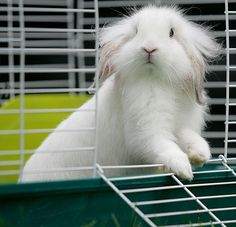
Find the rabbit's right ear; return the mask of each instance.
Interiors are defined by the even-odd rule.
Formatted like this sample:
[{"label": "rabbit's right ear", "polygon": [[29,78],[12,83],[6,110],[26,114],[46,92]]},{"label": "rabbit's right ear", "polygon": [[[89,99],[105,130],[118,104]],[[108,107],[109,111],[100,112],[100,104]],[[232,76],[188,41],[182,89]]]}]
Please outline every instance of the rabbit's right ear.
[{"label": "rabbit's right ear", "polygon": [[99,69],[100,73],[99,78],[101,83],[111,76],[115,71],[113,60],[118,51],[128,38],[131,31],[131,29],[127,18],[126,18],[109,27],[107,27],[103,28],[100,32],[100,47],[101,45],[100,54]]}]

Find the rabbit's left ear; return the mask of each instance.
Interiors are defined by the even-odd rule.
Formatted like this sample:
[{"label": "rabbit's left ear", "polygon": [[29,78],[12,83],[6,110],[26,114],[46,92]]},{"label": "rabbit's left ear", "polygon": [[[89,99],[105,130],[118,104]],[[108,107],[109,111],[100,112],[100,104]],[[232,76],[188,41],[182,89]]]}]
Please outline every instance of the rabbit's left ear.
[{"label": "rabbit's left ear", "polygon": [[205,103],[204,83],[205,77],[207,70],[207,64],[203,57],[197,53],[196,53],[191,56],[191,61],[193,69],[193,75],[192,80],[193,80],[191,85],[193,88],[193,93],[195,93],[196,100],[200,105],[204,105]]},{"label": "rabbit's left ear", "polygon": [[183,44],[191,60],[193,69],[192,86],[194,86],[196,99],[197,102],[202,105],[205,103],[204,82],[206,74],[209,68],[209,62],[216,61],[220,54],[222,50],[221,45],[216,42],[212,35],[208,30],[208,29],[192,23],[190,21],[188,31],[188,38]]},{"label": "rabbit's left ear", "polygon": [[115,72],[115,68],[113,62],[113,60],[116,54],[121,47],[127,40],[130,35],[131,34],[129,34],[131,30],[129,22],[127,18],[125,18],[111,26],[103,28],[100,32],[100,47],[101,45],[100,54],[100,59],[99,63],[100,73],[100,82],[103,82]]}]

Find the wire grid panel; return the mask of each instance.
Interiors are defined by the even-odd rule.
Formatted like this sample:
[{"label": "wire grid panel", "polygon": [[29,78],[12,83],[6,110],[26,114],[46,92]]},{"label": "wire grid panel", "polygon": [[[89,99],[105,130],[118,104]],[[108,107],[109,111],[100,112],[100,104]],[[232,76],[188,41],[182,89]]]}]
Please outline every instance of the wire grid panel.
[{"label": "wire grid panel", "polygon": [[232,120],[231,116],[233,111],[230,109],[236,106],[236,104],[235,100],[232,100],[231,96],[233,92],[236,87],[235,83],[233,83],[233,78],[232,80],[233,73],[232,73],[236,68],[236,66],[232,64],[233,54],[236,50],[236,49],[232,44],[230,41],[230,36],[231,34],[236,32],[236,27],[233,27],[231,22],[230,24],[230,16],[232,15],[236,15],[236,11],[230,10],[228,0],[225,0],[225,5],[226,25],[226,111],[225,132],[225,151],[224,155],[227,159],[228,154],[228,150],[231,144],[236,143],[236,137],[232,138],[229,137],[229,135],[232,130],[232,126],[236,124],[236,121]]},{"label": "wire grid panel", "polygon": [[[0,109],[0,183],[15,182],[25,163],[28,158],[46,137],[57,125],[72,112],[78,111],[77,107],[90,98],[88,93],[95,92],[97,88],[90,88],[96,73],[98,58],[98,4],[96,0],[90,2],[90,6],[85,9],[84,1],[62,0],[41,1],[33,0],[0,0],[0,15],[1,19],[0,38],[1,65],[0,70],[0,100],[2,105]],[[95,159],[95,140],[93,147],[75,147],[70,149],[58,150],[58,152],[72,152],[79,151],[94,152],[93,163]],[[90,18],[92,25],[83,25],[84,17]],[[96,117],[96,103],[94,109],[84,109],[83,111],[94,112]],[[94,127],[84,130],[96,132],[96,120]],[[94,170],[94,165],[85,168]],[[80,171],[79,167],[71,170],[72,171]],[[52,171],[67,171],[62,169]]]},{"label": "wire grid panel", "polygon": [[[217,159],[212,159],[209,164],[209,170],[198,170],[194,171],[194,181],[190,183],[180,181],[176,176],[171,173],[167,174],[158,174],[137,176],[121,177],[108,178],[105,174],[105,170],[112,168],[120,168],[119,166],[115,167],[110,167],[97,165],[97,169],[98,173],[101,177],[149,226],[206,226],[235,226],[236,222],[236,208],[235,204],[236,198],[235,190],[236,182],[235,163],[235,157],[227,160],[222,156]],[[144,165],[140,166],[126,166],[123,168],[141,168],[160,167],[161,165]],[[116,184],[121,181],[127,181],[128,188],[121,188]],[[143,186],[139,188],[131,188],[134,182],[138,183]],[[217,170],[211,167],[217,163]]]}]

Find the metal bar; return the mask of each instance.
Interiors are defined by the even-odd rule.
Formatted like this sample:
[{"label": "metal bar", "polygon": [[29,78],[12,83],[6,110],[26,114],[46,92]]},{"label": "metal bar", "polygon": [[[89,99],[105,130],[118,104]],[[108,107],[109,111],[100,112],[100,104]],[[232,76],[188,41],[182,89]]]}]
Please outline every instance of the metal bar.
[{"label": "metal bar", "polygon": [[140,180],[144,179],[153,178],[166,176],[170,176],[173,174],[171,173],[164,173],[166,174],[162,173],[164,174],[155,174],[149,175],[133,176],[118,177],[114,177],[110,178],[109,176],[109,180],[113,182],[116,181],[120,181],[135,180],[140,179]]},{"label": "metal bar", "polygon": [[10,166],[21,165],[21,162],[19,161],[0,161],[0,166]]},{"label": "metal bar", "polygon": [[14,135],[21,134],[19,135],[31,134],[48,133],[54,132],[55,133],[76,132],[87,131],[91,131],[95,130],[95,127],[87,127],[89,128],[67,129],[55,129],[28,129],[10,130],[0,130],[0,135]]},{"label": "metal bar", "polygon": [[[73,108],[66,108],[64,109],[24,109],[23,113],[24,112],[26,114],[30,114],[53,113],[60,113],[81,112],[86,112],[86,111],[90,112],[94,112],[96,110],[94,109],[89,109]],[[9,110],[0,110],[0,115],[3,114],[19,114],[20,112],[20,110],[18,109],[13,109]]]},{"label": "metal bar", "polygon": [[[24,7],[21,9],[25,12],[62,12],[69,13],[67,12],[82,13],[95,13],[95,10],[93,9],[83,9],[67,8],[54,8],[56,7],[51,8],[31,7]],[[0,9],[0,13],[1,11],[5,11],[4,12],[8,10],[8,7],[1,7]],[[20,9],[17,7],[12,7],[12,11],[17,11]]]},{"label": "metal bar", "polygon": [[236,124],[236,121],[229,121],[228,123],[229,125],[234,124]]},{"label": "metal bar", "polygon": [[[187,188],[200,187],[207,187],[214,186],[229,185],[236,184],[236,181],[232,181],[228,182],[224,182],[208,183],[195,184],[182,185],[175,185],[165,186],[155,187],[143,188],[131,189],[121,190],[122,193],[127,193],[125,194],[132,193],[136,193],[152,191],[165,190],[171,190],[175,189],[189,187]],[[172,177],[175,175],[171,175]]]},{"label": "metal bar", "polygon": [[19,0],[19,7],[20,25],[21,50],[20,57],[20,131],[19,129],[20,137],[20,164],[20,177],[21,177],[23,173],[24,164],[25,156],[24,158],[25,140],[25,135],[24,131],[25,125],[25,121],[24,112],[23,112],[25,105],[24,98],[25,92],[24,94],[25,86],[24,88],[25,78],[25,70],[24,72],[25,66],[25,51],[24,53],[25,45],[25,34],[24,9],[23,11],[24,4],[23,0]]},{"label": "metal bar", "polygon": [[[25,54],[29,55],[30,54],[50,54],[55,53],[53,54],[62,53],[69,53],[86,52],[94,52],[97,50],[95,49],[84,49],[66,48],[44,48],[38,47],[40,48],[24,48]],[[11,51],[15,54],[20,54],[22,50],[21,48],[0,48],[1,54],[8,54],[10,50]]]},{"label": "metal bar", "polygon": [[[209,226],[211,227],[215,225],[219,224],[219,222],[215,222],[209,221],[210,222],[199,223],[183,224],[181,224],[181,227],[194,227],[205,226]],[[236,219],[234,220],[225,220],[221,222],[224,224],[229,224],[236,223]],[[178,227],[175,225],[168,225],[168,227]]]},{"label": "metal bar", "polygon": [[231,181],[227,182],[223,182],[209,183],[194,184],[190,184],[186,185],[185,186],[189,188],[194,187],[205,187],[216,186],[229,185],[236,184],[236,181]]},{"label": "metal bar", "polygon": [[181,186],[182,186],[186,193],[190,196],[196,199],[196,201],[198,204],[199,205],[205,210],[207,210],[207,211],[212,218],[222,226],[224,227],[228,227],[227,226],[223,224],[221,220],[204,205],[187,187],[189,186],[185,186],[176,176],[172,175],[172,178]]},{"label": "metal bar", "polygon": [[[27,73],[60,73],[77,72],[83,72],[92,73],[96,72],[96,69],[94,68],[75,69],[69,69],[51,68],[45,68],[47,69],[39,68],[30,68],[26,67],[25,69],[24,67],[24,72]],[[3,73],[8,73],[9,71],[9,69],[7,68],[0,68],[0,74]],[[20,68],[14,67],[16,68],[12,69],[12,72],[16,73],[20,73]]]},{"label": "metal bar", "polygon": [[[29,94],[46,93],[58,93],[75,92],[92,92],[96,90],[92,88],[87,89],[85,88],[60,88],[56,89],[52,88],[53,89],[25,89],[24,92],[25,94]],[[1,89],[1,92],[4,93],[9,91],[9,89]],[[20,90],[19,89],[15,89],[14,92],[16,93],[20,93]]]},{"label": "metal bar", "polygon": [[[83,33],[79,34],[77,32],[76,37],[77,41],[78,40],[76,43],[76,47],[79,46],[82,48],[84,48],[84,42],[89,38],[85,36],[87,35]],[[82,68],[86,67],[85,66],[85,53],[81,53],[79,56],[77,52],[77,65]],[[77,28],[83,28],[85,24],[85,19],[83,15],[84,14],[78,14],[76,20],[77,18],[76,23]],[[84,73],[80,73],[80,75],[78,75],[77,80],[79,82],[79,86],[82,87],[86,87],[86,74]],[[78,1],[78,7],[83,8],[84,8],[85,1]],[[93,24],[94,24],[96,28],[95,22],[95,18],[91,18],[91,20],[90,27],[92,23]],[[95,60],[95,65],[96,63],[96,58]],[[94,41],[97,42],[98,42],[98,40]],[[95,16],[96,18],[96,13]],[[95,137],[96,139],[96,134]],[[96,43],[95,44],[96,46]]]},{"label": "metal bar", "polygon": [[[77,147],[73,148],[60,149],[54,150],[44,150],[40,149],[40,153],[36,153],[40,155],[51,153],[53,154],[58,153],[70,152],[85,151],[94,151],[95,147]],[[0,152],[0,156],[3,156],[8,155],[6,156],[13,155],[18,155],[20,154],[20,150],[1,150]],[[35,153],[35,149],[30,150],[26,149],[24,150],[24,154],[31,154]]]},{"label": "metal bar", "polygon": [[[21,42],[21,39],[19,38],[12,38],[8,37],[10,38],[0,38],[0,42]],[[12,37],[12,36],[11,35],[11,37]],[[10,48],[11,48],[11,47],[10,46]],[[1,47],[1,49],[2,49],[2,48]]]},{"label": "metal bar", "polygon": [[[8,31],[8,48],[6,49],[9,49],[8,54],[8,58],[9,76],[9,83],[10,89],[14,90],[15,85],[14,76],[14,72],[13,74],[12,70],[14,67],[14,58],[13,51],[11,50],[14,46],[13,41],[12,41],[14,37],[13,38],[13,33],[10,31]],[[12,7],[12,0],[8,0],[7,20],[8,26],[8,27],[12,28],[13,26],[13,19],[12,21],[13,16]],[[10,98],[14,97],[14,92],[10,92]]]},{"label": "metal bar", "polygon": [[112,166],[101,166],[104,170],[107,169],[118,169],[122,168],[126,169],[141,168],[149,168],[158,167],[162,167],[165,165],[161,164],[146,164],[144,165],[124,165],[114,166],[116,165]]},{"label": "metal bar", "polygon": [[[47,78],[50,80],[31,81],[25,81],[25,87],[26,89],[41,88],[63,88],[67,87],[67,80],[65,79],[61,79],[55,80],[55,79],[52,74],[51,77]],[[86,82],[85,86],[83,87],[88,88],[91,86],[91,82],[87,81],[89,82]],[[19,82],[15,82],[15,89],[19,88]],[[0,82],[0,87],[4,87],[5,85],[5,83],[4,82]],[[220,120],[220,117],[217,118],[219,118],[218,121]],[[78,95],[83,95],[84,94],[80,94]],[[1,90],[0,93],[2,94]],[[223,117],[224,115],[220,116]],[[15,93],[14,90],[13,92]],[[2,111],[1,109],[0,112]],[[211,119],[210,117],[209,120]],[[231,118],[234,119],[236,118]],[[79,94],[75,94],[77,95]],[[4,109],[3,107],[2,109]]]},{"label": "metal bar", "polygon": [[176,189],[183,188],[183,186],[177,185],[173,186],[173,185],[171,186],[167,186],[153,187],[145,188],[129,189],[121,190],[121,193],[128,194],[132,193],[136,193],[147,192],[152,191],[167,190],[171,190]]},{"label": "metal bar", "polygon": [[[37,169],[29,171],[24,171],[24,174],[41,174],[63,172],[73,172],[78,171],[93,170],[93,167],[87,166],[85,167],[72,167],[58,168],[42,169]],[[0,171],[0,176],[20,174],[21,171],[17,171],[16,170],[12,171]]]},{"label": "metal bar", "polygon": [[[175,203],[188,201],[192,201],[196,200],[196,198],[190,197],[186,198],[184,198],[170,199],[158,200],[146,201],[134,202],[135,205],[138,206],[152,205],[156,204],[171,203]],[[217,199],[231,198],[236,197],[236,194],[230,194],[228,195],[223,195],[207,196],[200,196],[196,197],[200,200],[204,200]]]},{"label": "metal bar", "polygon": [[216,170],[202,171],[194,171],[193,174],[202,174],[215,173],[229,172],[229,170],[225,169],[227,170]]},{"label": "metal bar", "polygon": [[4,170],[6,171],[2,170],[4,171],[0,171],[0,176],[16,175],[19,175],[20,171],[18,170]]},{"label": "metal bar", "polygon": [[166,217],[177,216],[189,214],[206,213],[212,212],[216,212],[223,211],[221,212],[227,211],[236,210],[236,207],[228,207],[226,208],[216,208],[205,210],[198,210],[200,209],[192,210],[188,210],[172,212],[161,213],[147,214],[145,215],[149,218],[164,217]]},{"label": "metal bar", "polygon": [[[67,47],[71,49],[76,49],[74,43],[74,33],[67,32]],[[68,75],[68,87],[71,88],[75,88],[76,86],[75,75],[77,74],[74,72],[69,72]],[[74,28],[74,12],[67,12],[67,28],[72,29]],[[68,69],[73,68],[75,68],[75,55],[73,54],[69,54],[68,52],[67,57],[67,65]],[[67,0],[67,8],[69,9],[73,7],[73,1],[71,0]],[[74,92],[71,93],[74,94]]]},{"label": "metal bar", "polygon": [[[123,7],[133,5],[143,5],[147,4],[147,1],[145,0],[136,0],[124,1],[120,0],[112,1],[113,0],[107,1],[102,1],[100,0],[99,2],[99,6],[102,7],[106,8],[113,7]],[[206,0],[198,0],[196,3],[196,0],[178,0],[178,4],[188,5],[191,4],[215,4],[224,3],[224,0],[216,0],[212,1]],[[173,0],[165,0],[164,3],[167,4],[173,5]],[[86,7],[91,7],[91,4],[89,0],[86,5]],[[230,2],[235,3],[235,0],[230,0]]]},{"label": "metal bar", "polygon": [[[94,29],[79,29],[57,28],[40,28],[28,27],[23,30],[27,33],[30,32],[48,32],[52,33],[57,32],[61,33],[71,32],[88,33],[93,33],[97,31]],[[1,27],[0,30],[0,32],[8,32],[10,29],[13,32],[19,32],[21,31],[20,28],[13,28]]]},{"label": "metal bar", "polygon": [[[212,162],[218,162],[222,163],[222,158],[217,158],[219,159],[212,159],[208,161],[209,163]],[[227,159],[227,163],[231,162],[235,162],[236,160],[236,158],[227,158],[226,161]]]},{"label": "metal bar", "polygon": [[[24,4],[27,5],[35,5],[39,6],[37,5],[48,6],[46,5],[53,6],[65,6],[65,1],[62,1],[48,0],[33,1],[31,0],[24,0]],[[18,4],[18,1],[20,0],[12,0],[14,4]],[[1,3],[7,2],[7,0],[1,0]]]},{"label": "metal bar", "polygon": [[[95,78],[94,80],[96,84],[95,85],[95,90],[98,91],[99,87],[99,69],[98,71],[99,63],[99,15],[98,4],[98,0],[94,0],[94,6],[96,10],[95,17],[95,25],[96,31],[95,36],[96,34],[95,41],[95,46],[96,52],[95,61],[96,69]],[[98,92],[96,92],[95,97],[95,110],[96,108],[95,115],[95,142],[94,140],[95,148],[93,163],[94,161],[94,172],[93,174],[95,178],[97,174],[97,169],[96,164],[97,166],[98,146],[98,130],[97,130],[99,125],[98,116]]]},{"label": "metal bar", "polygon": [[[66,15],[65,14],[61,15],[52,15],[46,14],[48,15],[25,15],[25,21],[28,22],[46,22],[50,21],[50,23],[65,23],[66,17]],[[7,17],[4,15],[0,15],[0,21],[7,21]],[[19,21],[19,16],[17,15],[13,15],[12,20],[13,21]]]},{"label": "metal bar", "polygon": [[151,214],[147,214],[145,215],[149,218],[151,218],[165,217],[176,216],[189,214],[204,213],[208,212],[208,210],[201,210],[197,209],[199,210],[189,210],[174,212],[158,213]]},{"label": "metal bar", "polygon": [[138,208],[123,194],[121,192],[109,179],[105,176],[102,168],[99,164],[96,164],[97,170],[98,175],[115,191],[118,195],[119,196],[136,212],[148,225],[152,227],[156,227],[156,225],[148,218],[144,215],[142,211]]},{"label": "metal bar", "polygon": [[236,143],[236,139],[231,139],[227,141],[229,142],[227,143]]},{"label": "metal bar", "polygon": [[[37,39],[37,40],[49,38],[47,39],[57,39],[55,40],[63,39],[67,40],[67,36],[66,32],[52,32],[48,31],[50,32],[43,32],[45,33],[40,32],[26,33],[25,35],[27,39]],[[94,40],[94,34],[92,33],[81,33],[87,38],[85,39],[89,41]],[[2,38],[6,38],[7,36],[7,31],[3,32],[2,33],[0,28],[0,33]],[[13,34],[16,36],[19,36],[19,31],[17,31]]]}]

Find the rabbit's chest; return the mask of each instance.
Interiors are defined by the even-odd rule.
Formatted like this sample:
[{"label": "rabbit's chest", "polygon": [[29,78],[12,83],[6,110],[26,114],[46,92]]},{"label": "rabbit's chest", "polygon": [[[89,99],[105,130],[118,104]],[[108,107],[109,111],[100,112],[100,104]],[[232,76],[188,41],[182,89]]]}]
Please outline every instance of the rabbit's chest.
[{"label": "rabbit's chest", "polygon": [[179,107],[176,101],[176,93],[173,89],[157,84],[154,86],[140,86],[139,89],[131,89],[127,92],[126,96],[123,96],[123,103],[126,116],[129,119],[136,119],[139,123],[143,121],[150,121],[156,124],[161,124],[164,122],[172,123],[171,122],[175,121],[176,115],[177,110],[178,111]]}]

